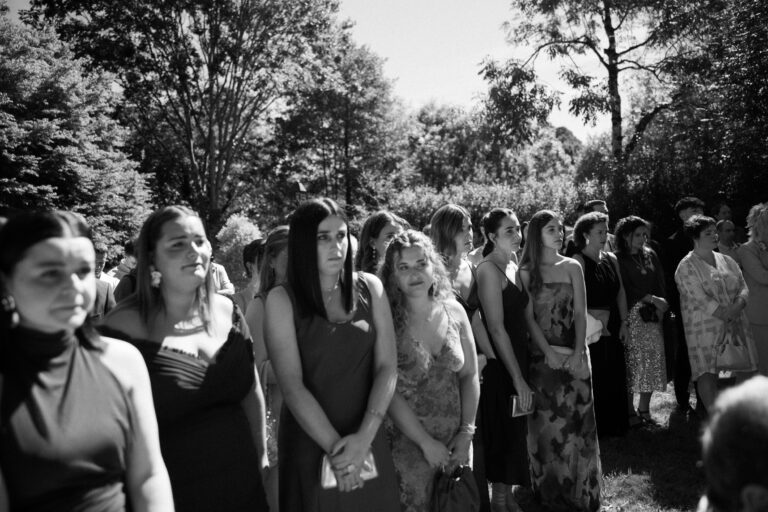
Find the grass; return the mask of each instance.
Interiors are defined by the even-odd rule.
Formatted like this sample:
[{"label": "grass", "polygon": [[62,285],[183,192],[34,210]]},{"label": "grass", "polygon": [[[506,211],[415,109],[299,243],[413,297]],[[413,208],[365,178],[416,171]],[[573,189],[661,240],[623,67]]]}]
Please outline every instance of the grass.
[{"label": "grass", "polygon": [[700,447],[699,440],[702,423],[694,412],[687,415],[676,412],[676,399],[670,388],[667,392],[654,394],[651,404],[651,412],[658,425],[633,429],[623,438],[600,439],[601,460],[604,478],[603,497],[603,510],[607,512],[686,512],[695,510],[698,500],[704,491],[704,477],[697,463],[700,459]]}]

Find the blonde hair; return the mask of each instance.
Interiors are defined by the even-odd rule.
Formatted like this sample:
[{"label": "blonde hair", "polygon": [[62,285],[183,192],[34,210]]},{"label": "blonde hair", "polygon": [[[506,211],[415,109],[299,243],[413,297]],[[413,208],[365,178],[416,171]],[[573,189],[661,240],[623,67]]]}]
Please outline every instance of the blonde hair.
[{"label": "blonde hair", "polygon": [[750,240],[768,241],[768,202],[764,203],[758,203],[751,208],[747,217],[747,227],[749,231]]}]

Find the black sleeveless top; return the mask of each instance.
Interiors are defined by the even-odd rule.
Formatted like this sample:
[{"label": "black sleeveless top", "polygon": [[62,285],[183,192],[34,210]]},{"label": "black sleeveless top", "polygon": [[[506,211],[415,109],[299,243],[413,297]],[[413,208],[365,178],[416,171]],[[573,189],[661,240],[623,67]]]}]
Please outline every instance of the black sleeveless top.
[{"label": "black sleeveless top", "polygon": [[132,338],[124,333],[103,327],[99,329],[107,335],[127,340],[138,348],[147,363],[158,422],[161,450],[169,475],[177,512],[218,510],[258,512],[267,509],[264,492],[259,476],[259,459],[251,432],[251,426],[241,404],[254,383],[254,356],[250,334],[237,306],[233,310],[233,324],[226,340],[210,362],[194,355],[162,345],[155,341]]},{"label": "black sleeveless top", "polygon": [[581,254],[584,264],[584,275],[587,298],[587,309],[599,309],[611,311],[608,330],[613,333],[617,333],[620,322],[618,309],[617,296],[620,289],[620,282],[615,266],[607,254],[600,252],[600,261],[596,262],[587,256]]},{"label": "black sleeveless top", "polygon": [[124,486],[127,452],[131,442],[132,422],[128,399],[122,386],[101,360],[98,350],[84,347],[73,334],[60,333],[50,334],[20,327],[12,330],[6,344],[2,390],[2,414],[0,418],[0,461],[8,489],[11,510],[43,512],[52,511],[84,511],[114,512],[127,510]]}]

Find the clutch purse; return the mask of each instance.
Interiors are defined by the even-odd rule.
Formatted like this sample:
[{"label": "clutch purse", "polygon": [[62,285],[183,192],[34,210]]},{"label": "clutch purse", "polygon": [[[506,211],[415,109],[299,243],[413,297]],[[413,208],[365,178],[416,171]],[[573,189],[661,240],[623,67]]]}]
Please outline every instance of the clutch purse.
[{"label": "clutch purse", "polygon": [[531,414],[534,410],[533,402],[531,403],[531,407],[528,409],[523,409],[520,403],[518,395],[511,395],[509,401],[509,415],[514,418]]},{"label": "clutch purse", "polygon": [[655,323],[659,322],[659,319],[656,308],[653,304],[645,303],[637,310],[642,320],[647,323],[653,322]]},{"label": "clutch purse", "polygon": [[[320,483],[322,489],[329,489],[336,488],[338,485],[335,474],[328,455],[324,455],[322,459],[320,473]],[[363,481],[367,481],[377,477],[378,473],[374,457],[372,451],[369,451],[363,461],[360,475]]]}]

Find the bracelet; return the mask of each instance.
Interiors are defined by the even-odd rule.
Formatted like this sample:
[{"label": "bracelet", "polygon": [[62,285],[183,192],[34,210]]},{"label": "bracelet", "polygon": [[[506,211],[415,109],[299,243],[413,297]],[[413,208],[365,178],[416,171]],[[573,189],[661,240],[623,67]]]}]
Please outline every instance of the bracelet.
[{"label": "bracelet", "polygon": [[474,435],[476,431],[476,426],[473,424],[463,424],[457,429],[457,434],[465,434]]},{"label": "bracelet", "polygon": [[382,413],[372,408],[369,408],[367,412],[373,416],[383,420],[385,415]]}]

